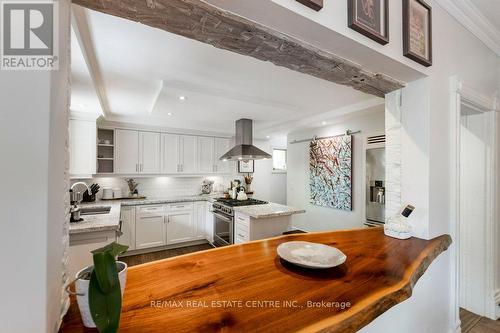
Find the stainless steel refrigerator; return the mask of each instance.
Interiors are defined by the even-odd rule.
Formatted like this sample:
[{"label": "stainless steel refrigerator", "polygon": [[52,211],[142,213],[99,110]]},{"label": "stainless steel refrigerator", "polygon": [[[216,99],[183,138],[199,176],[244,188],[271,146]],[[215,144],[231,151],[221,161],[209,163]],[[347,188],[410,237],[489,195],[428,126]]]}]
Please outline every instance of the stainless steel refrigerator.
[{"label": "stainless steel refrigerator", "polygon": [[370,226],[379,226],[385,224],[385,148],[371,148],[366,150],[366,218],[365,225]]}]

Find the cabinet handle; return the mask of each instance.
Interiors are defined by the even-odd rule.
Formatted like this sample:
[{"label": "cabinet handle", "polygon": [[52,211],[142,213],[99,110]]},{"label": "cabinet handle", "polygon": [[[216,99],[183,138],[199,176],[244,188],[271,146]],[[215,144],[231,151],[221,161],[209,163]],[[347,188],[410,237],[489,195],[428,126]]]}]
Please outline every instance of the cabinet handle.
[{"label": "cabinet handle", "polygon": [[137,173],[138,171],[138,164],[136,164],[136,169],[135,167]]},{"label": "cabinet handle", "polygon": [[140,166],[140,170],[142,173],[143,169],[143,165],[141,162]]}]

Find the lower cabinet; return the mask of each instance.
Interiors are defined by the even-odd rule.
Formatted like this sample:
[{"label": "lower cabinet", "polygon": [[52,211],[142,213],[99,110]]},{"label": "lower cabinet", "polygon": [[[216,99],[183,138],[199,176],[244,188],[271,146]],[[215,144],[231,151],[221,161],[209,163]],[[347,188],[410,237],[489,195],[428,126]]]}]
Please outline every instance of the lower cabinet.
[{"label": "lower cabinet", "polygon": [[121,228],[121,236],[118,237],[118,243],[128,246],[128,250],[135,250],[136,246],[136,206],[126,206],[121,208],[121,214],[120,218]]},{"label": "lower cabinet", "polygon": [[194,233],[193,216],[193,211],[178,211],[176,212],[171,212],[166,216],[167,220],[167,244],[173,244],[185,242],[193,240]]},{"label": "lower cabinet", "polygon": [[137,250],[206,239],[213,243],[213,237],[206,233],[209,231],[213,235],[213,223],[207,221],[212,215],[208,208],[212,204],[204,202],[196,202],[180,203],[161,205],[146,205],[126,207],[122,208],[121,218],[123,235],[119,239],[120,244],[129,245],[129,250]]},{"label": "lower cabinet", "polygon": [[141,206],[136,209],[136,233],[135,237],[136,241],[136,249],[141,249],[166,245],[167,243],[166,230],[164,214],[164,210],[162,205],[157,205],[153,206]]}]

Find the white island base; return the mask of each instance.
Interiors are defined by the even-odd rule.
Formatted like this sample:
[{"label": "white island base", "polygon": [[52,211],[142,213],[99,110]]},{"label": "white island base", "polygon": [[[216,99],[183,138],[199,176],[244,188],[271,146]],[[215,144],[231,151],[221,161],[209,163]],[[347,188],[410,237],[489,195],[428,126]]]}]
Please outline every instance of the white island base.
[{"label": "white island base", "polygon": [[291,215],[279,216],[275,216],[255,218],[238,211],[235,214],[234,237],[234,243],[237,244],[245,242],[278,236],[282,235],[286,231],[290,230],[291,224]]}]

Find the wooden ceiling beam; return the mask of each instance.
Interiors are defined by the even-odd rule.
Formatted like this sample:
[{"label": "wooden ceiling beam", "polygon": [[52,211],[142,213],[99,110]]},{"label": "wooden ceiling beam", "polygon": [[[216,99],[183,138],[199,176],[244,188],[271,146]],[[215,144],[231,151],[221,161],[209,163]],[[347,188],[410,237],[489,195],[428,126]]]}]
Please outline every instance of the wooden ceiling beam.
[{"label": "wooden ceiling beam", "polygon": [[374,73],[364,70],[361,66],[287,35],[219,8],[200,0],[73,0],[73,3],[98,11],[127,19],[212,45],[218,48],[227,50],[268,62],[339,84],[352,87],[366,93],[381,97],[390,92],[402,88],[404,84],[386,75]]}]

